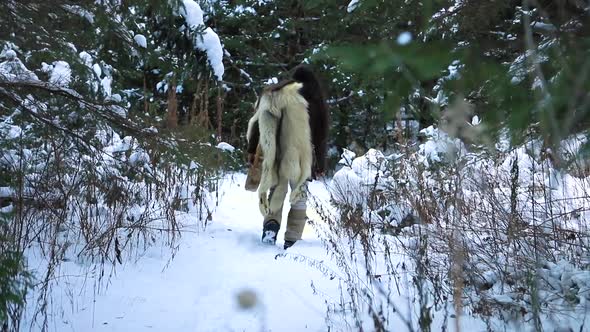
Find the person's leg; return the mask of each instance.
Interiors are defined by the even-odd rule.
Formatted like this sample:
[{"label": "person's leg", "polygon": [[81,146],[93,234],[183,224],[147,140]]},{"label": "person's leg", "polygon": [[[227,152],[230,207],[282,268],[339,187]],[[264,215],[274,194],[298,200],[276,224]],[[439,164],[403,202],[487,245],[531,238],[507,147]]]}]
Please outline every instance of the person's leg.
[{"label": "person's leg", "polygon": [[263,227],[262,242],[273,244],[276,242],[276,238],[280,228],[281,221],[284,202],[288,189],[288,181],[285,179],[279,179],[279,184],[271,189],[269,193],[269,206],[280,206],[276,210],[272,210],[263,218]]},{"label": "person's leg", "polygon": [[293,245],[296,241],[301,239],[307,218],[306,213],[307,189],[307,185],[305,182],[303,185],[302,192],[303,194],[299,200],[291,204],[290,210],[288,215],[286,232],[285,233],[285,243],[284,248],[286,249]]}]

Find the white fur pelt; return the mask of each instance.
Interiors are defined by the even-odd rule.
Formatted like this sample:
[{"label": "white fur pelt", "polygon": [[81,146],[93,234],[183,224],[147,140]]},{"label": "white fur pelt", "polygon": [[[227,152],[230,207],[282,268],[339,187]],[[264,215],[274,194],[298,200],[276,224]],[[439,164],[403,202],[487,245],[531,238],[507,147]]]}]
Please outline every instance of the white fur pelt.
[{"label": "white fur pelt", "polygon": [[[258,190],[260,210],[264,216],[279,210],[284,202],[275,200],[268,201],[268,191],[273,187],[279,185],[279,178],[283,179],[282,184],[290,183],[292,191],[290,197],[290,203],[296,202],[302,196],[302,186],[311,175],[312,159],[312,147],[309,121],[308,104],[299,91],[303,84],[295,82],[287,85],[277,91],[265,91],[261,96],[254,116],[250,119],[248,129],[248,138],[257,122],[260,130],[260,144],[263,156],[261,179]],[[279,135],[277,138],[278,126],[282,126]]]}]

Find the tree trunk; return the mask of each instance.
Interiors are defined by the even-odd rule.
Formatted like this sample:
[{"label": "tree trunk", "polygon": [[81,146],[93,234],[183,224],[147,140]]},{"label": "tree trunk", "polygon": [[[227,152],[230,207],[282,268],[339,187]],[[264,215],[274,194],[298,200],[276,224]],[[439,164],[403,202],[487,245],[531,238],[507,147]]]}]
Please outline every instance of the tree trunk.
[{"label": "tree trunk", "polygon": [[201,98],[201,87],[202,81],[203,80],[199,79],[195,90],[193,98],[193,102],[191,106],[190,115],[190,124],[193,125],[197,125],[199,120],[199,102]]},{"label": "tree trunk", "polygon": [[217,97],[217,140],[219,143],[222,139],[222,117],[223,105],[222,90],[221,86],[218,86]]},{"label": "tree trunk", "polygon": [[209,86],[209,80],[205,78],[205,83],[203,88],[200,93],[201,93],[200,108],[198,118],[198,124],[204,128],[209,129],[212,127],[210,122],[208,110],[209,100],[208,96]]},{"label": "tree trunk", "polygon": [[147,86],[147,80],[145,71],[144,70],[143,81],[143,90],[144,108],[144,115],[146,112],[147,114],[149,109],[148,105]]},{"label": "tree trunk", "polygon": [[167,122],[167,127],[171,129],[177,128],[178,123],[177,106],[176,85],[172,84],[168,89]]}]

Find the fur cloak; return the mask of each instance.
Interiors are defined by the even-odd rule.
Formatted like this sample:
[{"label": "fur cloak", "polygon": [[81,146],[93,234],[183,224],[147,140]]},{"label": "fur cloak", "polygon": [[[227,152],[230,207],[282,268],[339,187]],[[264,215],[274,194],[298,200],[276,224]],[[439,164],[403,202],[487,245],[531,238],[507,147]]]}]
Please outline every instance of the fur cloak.
[{"label": "fur cloak", "polygon": [[249,121],[247,138],[251,140],[256,124],[260,134],[259,142],[263,156],[261,178],[258,189],[260,209],[263,215],[278,211],[284,202],[268,201],[268,191],[279,184],[279,180],[287,180],[291,187],[290,203],[295,203],[302,195],[302,185],[310,178],[313,160],[312,151],[311,132],[309,123],[308,104],[305,98],[301,95],[300,90],[304,85],[297,82],[290,82],[286,85],[273,89],[266,89],[259,98],[254,116]]}]

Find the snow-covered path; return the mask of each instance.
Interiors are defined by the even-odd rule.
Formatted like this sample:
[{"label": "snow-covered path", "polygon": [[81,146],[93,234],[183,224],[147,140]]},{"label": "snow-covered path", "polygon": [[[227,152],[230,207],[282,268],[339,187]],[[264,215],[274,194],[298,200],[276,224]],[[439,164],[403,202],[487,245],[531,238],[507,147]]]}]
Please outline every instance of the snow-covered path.
[{"label": "snow-covered path", "polygon": [[[62,262],[57,273],[58,283],[54,286],[49,321],[49,331],[156,331],[187,332],[218,331],[352,331],[359,330],[339,320],[342,309],[338,304],[347,297],[343,277],[311,226],[307,225],[302,240],[286,251],[282,249],[284,224],[275,247],[260,243],[261,221],[256,194],[243,190],[244,174],[236,174],[224,180],[220,190],[221,195],[219,205],[205,230],[201,230],[190,215],[182,217],[182,235],[173,254],[169,247],[156,245],[149,248],[136,260],[127,259],[117,266],[113,276],[99,280],[99,271],[85,271],[93,266],[74,259]],[[391,294],[399,313],[392,313],[389,325],[393,330],[407,330],[406,325],[398,318],[412,316],[416,325],[417,303],[411,304],[406,294]],[[323,182],[312,182],[309,187],[311,194],[317,199],[326,201],[329,195]],[[239,308],[238,295],[245,291],[256,294],[256,304],[250,309]],[[480,321],[465,317],[461,322],[462,330],[485,331],[485,326]],[[444,315],[434,314],[433,330],[442,330]],[[30,326],[30,310],[26,315],[23,331],[39,331],[39,326]],[[308,207],[308,215],[313,220],[318,221],[315,211]],[[367,316],[365,326],[368,331],[372,328],[371,318]],[[330,321],[326,322],[326,309],[331,308]],[[448,330],[454,331],[454,324],[451,320]],[[31,294],[30,299],[35,299],[37,294]],[[40,260],[40,266],[47,265]],[[286,207],[284,221],[288,211]]]},{"label": "snow-covered path", "polygon": [[[274,258],[277,254],[285,252],[282,248],[282,233],[275,247],[260,244],[261,219],[254,194],[243,189],[244,175],[237,175],[223,185],[223,196],[212,220],[204,232],[186,225],[175,256],[172,260],[169,249],[152,247],[138,262],[129,262],[117,267],[116,275],[111,278],[107,289],[95,294],[95,283],[92,278],[68,277],[56,293],[54,305],[63,307],[49,325],[56,331],[325,331],[325,295],[314,294],[314,287],[323,293],[338,294],[338,279],[331,280],[316,269],[286,257]],[[304,239],[288,250],[289,255],[303,255],[310,259],[326,260],[327,254],[311,228],[307,226]],[[241,310],[237,303],[237,294],[244,289],[253,290],[259,298],[259,304],[252,310]],[[310,187],[313,194],[325,195],[322,183],[316,183]],[[74,262],[63,267],[74,272]]]}]

